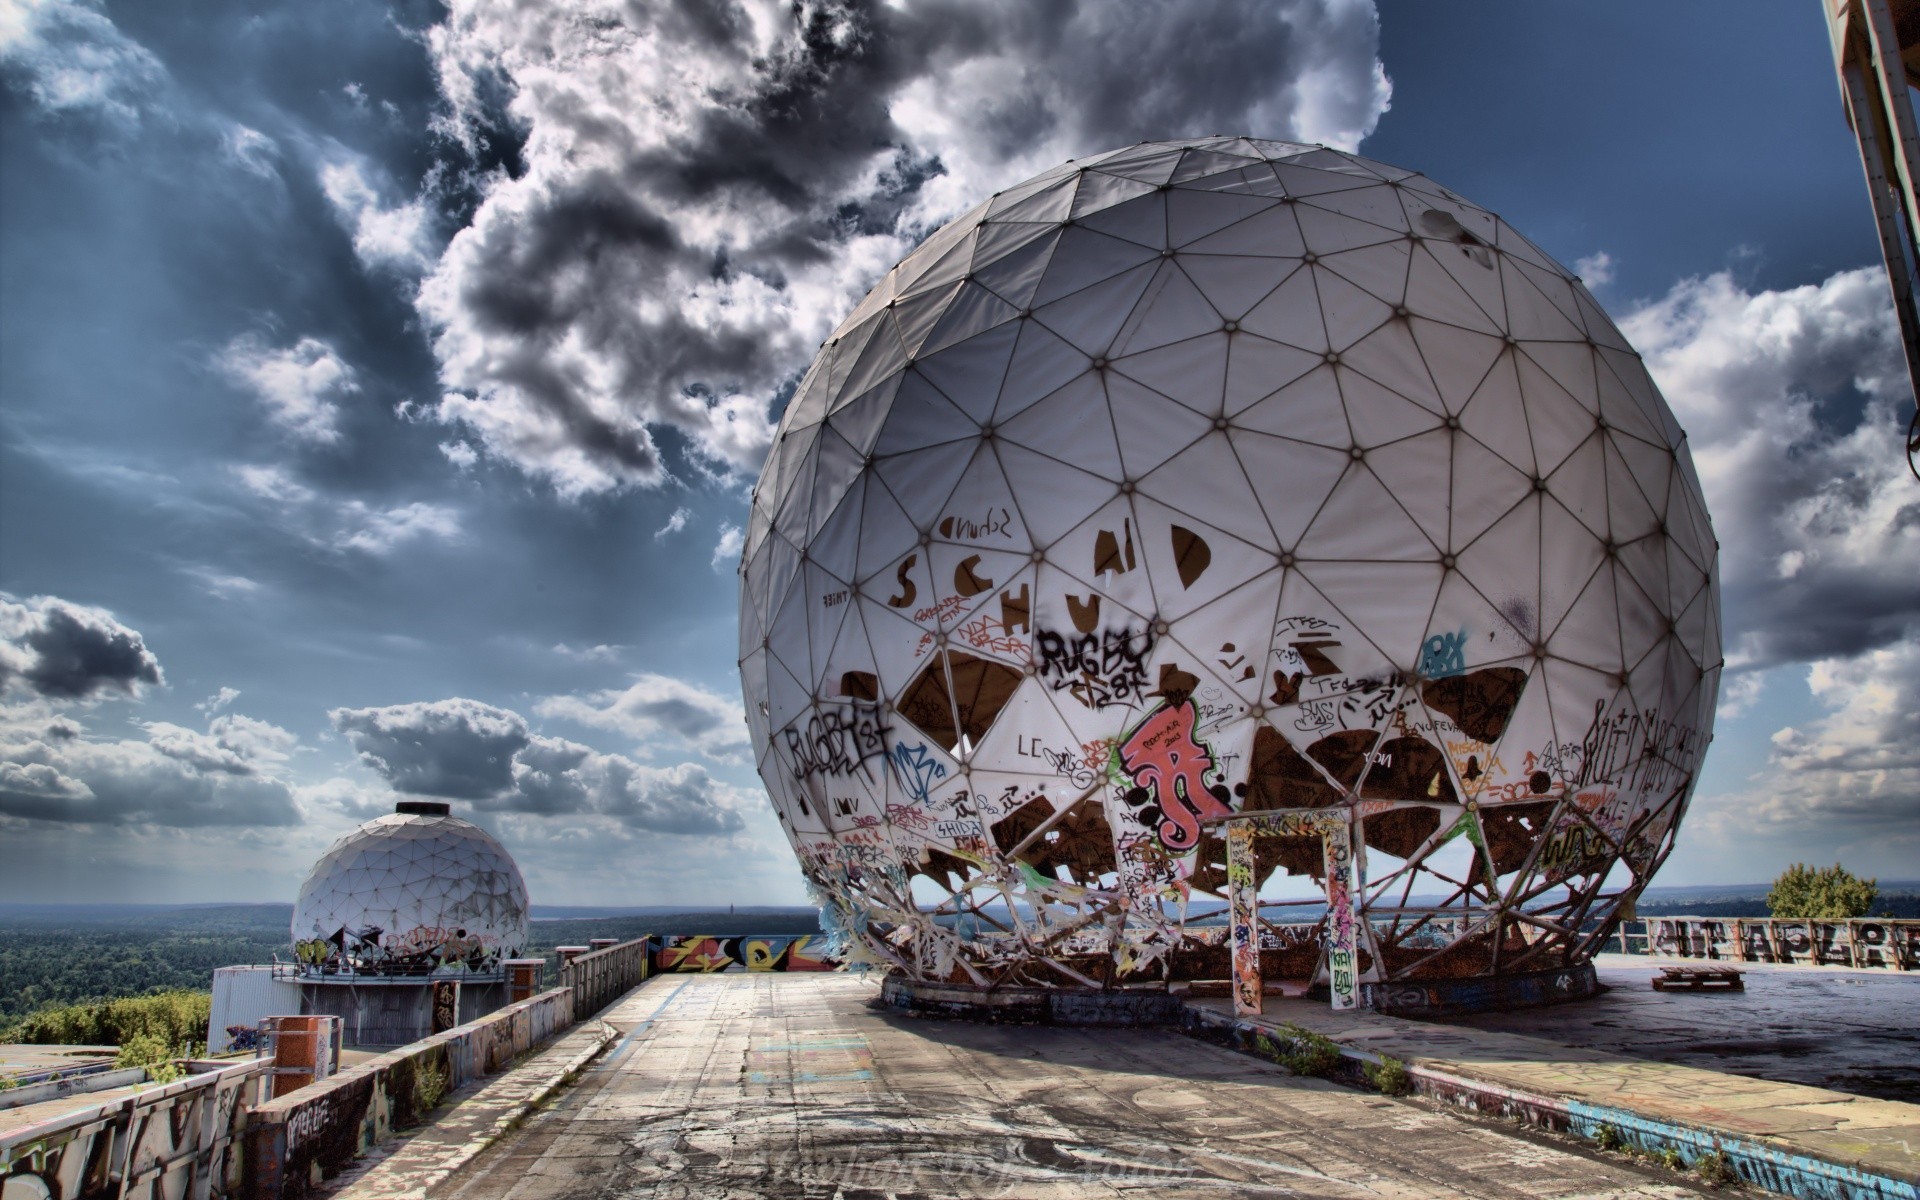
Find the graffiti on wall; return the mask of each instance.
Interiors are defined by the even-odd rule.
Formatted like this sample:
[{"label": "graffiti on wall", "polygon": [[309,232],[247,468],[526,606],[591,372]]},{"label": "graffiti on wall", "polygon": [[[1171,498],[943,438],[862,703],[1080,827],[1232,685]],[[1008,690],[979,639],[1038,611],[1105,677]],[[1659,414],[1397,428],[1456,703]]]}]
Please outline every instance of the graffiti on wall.
[{"label": "graffiti on wall", "polygon": [[799,972],[835,970],[840,964],[826,953],[826,939],[820,935],[754,936],[665,935],[654,938],[654,971],[674,973],[753,972]]}]

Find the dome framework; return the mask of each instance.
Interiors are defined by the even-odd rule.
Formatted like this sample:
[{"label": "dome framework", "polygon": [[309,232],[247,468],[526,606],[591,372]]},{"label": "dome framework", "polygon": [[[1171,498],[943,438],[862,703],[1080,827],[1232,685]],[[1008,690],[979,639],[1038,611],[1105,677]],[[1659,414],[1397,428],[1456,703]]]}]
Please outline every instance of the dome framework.
[{"label": "dome framework", "polygon": [[[1350,831],[1350,887],[1332,896],[1367,1003],[1410,1007],[1421,986],[1581,966],[1669,852],[1709,735],[1721,663],[1716,546],[1682,432],[1632,349],[1579,281],[1498,218],[1417,174],[1318,146],[1225,138],[1138,146],[1056,168],[988,200],[932,235],[880,282],[824,346],[794,394],[755,492],[742,560],[741,671],[759,770],[808,877],[846,926],[850,950],[927,983],[1077,987],[1229,977],[1229,942],[1257,943],[1264,977],[1329,980],[1325,820],[1283,821],[1279,814],[1322,809]],[[1243,843],[1241,899],[1262,888],[1258,911],[1227,919],[1229,840]]]},{"label": "dome framework", "polygon": [[368,821],[334,842],[318,860],[301,887],[291,926],[296,959],[314,969],[344,969],[360,974],[491,973],[524,950],[528,935],[528,892],[517,865],[498,841],[484,829],[451,814],[448,804],[402,800],[396,812]]}]

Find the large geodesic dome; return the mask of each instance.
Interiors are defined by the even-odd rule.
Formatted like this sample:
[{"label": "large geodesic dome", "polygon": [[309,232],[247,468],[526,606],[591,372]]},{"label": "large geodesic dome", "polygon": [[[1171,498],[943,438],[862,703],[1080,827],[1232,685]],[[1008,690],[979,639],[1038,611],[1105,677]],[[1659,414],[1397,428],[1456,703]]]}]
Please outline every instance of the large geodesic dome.
[{"label": "large geodesic dome", "polygon": [[1254,843],[1262,975],[1326,979],[1325,913],[1358,920],[1359,977],[1387,1007],[1431,982],[1545,971],[1581,964],[1666,856],[1709,739],[1721,661],[1715,542],[1683,434],[1634,351],[1578,279],[1494,215],[1417,174],[1323,147],[1221,137],[1134,147],[1061,166],[991,198],[935,233],[884,278],[826,342],[791,400],[754,494],[741,571],[741,673],[760,771],[806,873],[860,955],[922,982],[1076,986],[1227,977],[1225,827],[1249,813],[1323,810],[1351,826],[1352,886],[1333,893],[1320,841],[1265,826]]},{"label": "large geodesic dome", "polygon": [[502,959],[518,956],[527,944],[529,903],[526,885],[514,860],[490,833],[452,814],[444,802],[402,801],[395,812],[368,821],[334,842],[315,864],[300,889],[291,924],[296,957],[313,966],[345,966],[364,972],[498,971]]}]

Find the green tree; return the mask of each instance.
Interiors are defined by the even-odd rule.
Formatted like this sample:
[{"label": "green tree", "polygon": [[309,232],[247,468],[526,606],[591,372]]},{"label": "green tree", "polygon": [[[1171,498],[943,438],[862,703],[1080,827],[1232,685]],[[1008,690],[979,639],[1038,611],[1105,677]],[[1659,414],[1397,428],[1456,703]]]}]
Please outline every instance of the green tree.
[{"label": "green tree", "polygon": [[1767,897],[1768,909],[1774,918],[1843,919],[1867,916],[1878,895],[1876,879],[1859,879],[1836,863],[1832,868],[1815,869],[1796,862],[1775,880]]}]

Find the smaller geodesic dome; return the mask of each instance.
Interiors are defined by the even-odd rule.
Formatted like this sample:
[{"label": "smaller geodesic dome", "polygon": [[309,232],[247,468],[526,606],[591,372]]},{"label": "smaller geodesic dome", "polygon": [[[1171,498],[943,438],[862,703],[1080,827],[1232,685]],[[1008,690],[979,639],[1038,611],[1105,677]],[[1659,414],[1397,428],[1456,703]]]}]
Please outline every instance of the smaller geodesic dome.
[{"label": "smaller geodesic dome", "polygon": [[444,971],[491,971],[524,951],[528,930],[528,894],[522,875],[510,855],[490,833],[453,815],[443,802],[400,802],[393,813],[368,821],[335,842],[319,859],[301,887],[291,926],[295,956],[312,967],[348,967],[358,971],[410,974]]}]

